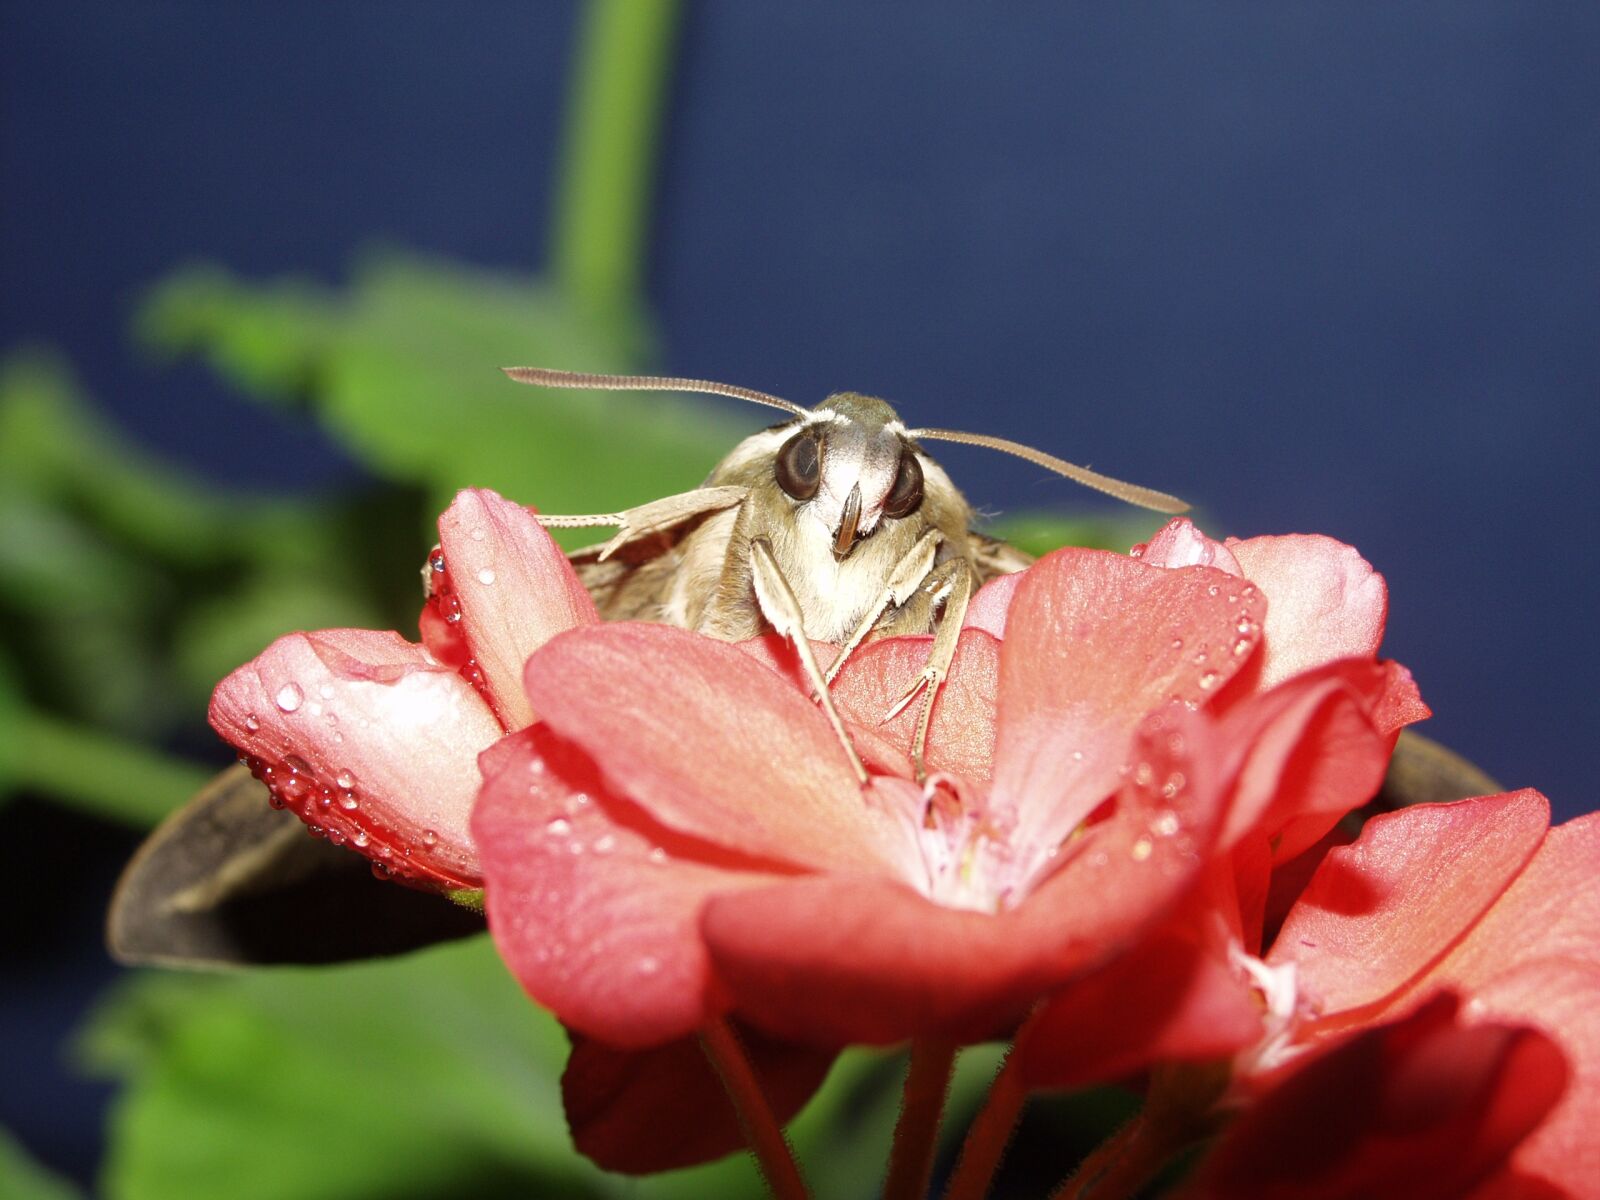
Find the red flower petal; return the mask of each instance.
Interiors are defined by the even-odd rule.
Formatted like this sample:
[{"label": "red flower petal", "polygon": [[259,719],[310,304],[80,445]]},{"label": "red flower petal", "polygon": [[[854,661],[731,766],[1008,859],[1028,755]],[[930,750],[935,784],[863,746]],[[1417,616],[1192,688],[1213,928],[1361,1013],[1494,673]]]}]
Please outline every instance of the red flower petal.
[{"label": "red flower petal", "polygon": [[530,700],[550,726],[592,755],[616,789],[668,826],[759,860],[910,876],[911,842],[897,825],[869,804],[828,724],[815,703],[737,647],[666,626],[612,624],[574,631],[551,642],[529,661],[525,677]]},{"label": "red flower petal", "polygon": [[336,842],[345,842],[404,877],[451,887],[476,887],[479,867],[467,825],[478,782],[475,756],[501,736],[502,729],[477,693],[453,670],[433,662],[424,649],[391,632],[330,630],[284,637],[219,683],[209,708],[212,726],[247,757],[256,773],[268,781],[278,799]]},{"label": "red flower petal", "polygon": [[1131,554],[1150,565],[1168,568],[1198,565],[1211,566],[1236,576],[1246,575],[1235,556],[1227,546],[1207,536],[1188,518],[1178,517],[1173,519],[1145,544],[1134,548]]},{"label": "red flower petal", "polygon": [[1381,641],[1388,612],[1385,580],[1351,547],[1323,535],[1286,535],[1227,541],[1245,576],[1265,592],[1269,601],[1258,688],[1265,690],[1301,672],[1341,658],[1374,657]]},{"label": "red flower petal", "polygon": [[1172,699],[1200,704],[1243,664],[1259,637],[1266,602],[1253,586],[1209,567],[1163,570],[1117,554],[1070,549],[1051,554],[1029,569],[1011,606],[1001,653],[993,802],[996,814],[1016,813],[1015,842],[1045,846],[1059,842],[1114,790],[1136,727],[1145,715]]},{"label": "red flower petal", "polygon": [[963,628],[975,628],[989,633],[996,638],[1003,638],[1006,626],[1008,611],[1017,589],[1027,571],[998,576],[982,586],[972,597],[963,621]]},{"label": "red flower petal", "polygon": [[1345,660],[1301,675],[1263,695],[1254,696],[1226,713],[1219,732],[1228,744],[1242,748],[1245,757],[1239,771],[1222,841],[1229,849],[1250,831],[1272,840],[1275,862],[1286,862],[1317,842],[1343,815],[1368,801],[1381,785],[1389,757],[1389,742],[1372,727],[1362,694],[1381,691],[1387,672],[1372,661]]},{"label": "red flower petal", "polygon": [[1600,814],[1590,814],[1549,830],[1534,857],[1490,910],[1432,974],[1441,982],[1468,990],[1500,974],[1512,952],[1521,960],[1546,957],[1565,957],[1600,965]]},{"label": "red flower petal", "polygon": [[1416,976],[1494,904],[1537,849],[1548,823],[1548,802],[1532,790],[1441,805],[1422,805],[1371,819],[1355,844],[1330,851],[1297,905],[1290,912],[1267,959],[1271,963],[1297,962],[1301,988],[1328,1013],[1346,1012],[1386,998]]},{"label": "red flower petal", "polygon": [[1366,1030],[1299,1067],[1243,1114],[1201,1167],[1193,1195],[1228,1200],[1360,1200],[1365,1197],[1404,1197],[1408,1200],[1455,1200],[1500,1169],[1519,1141],[1538,1125],[1560,1096],[1568,1075],[1559,1048],[1541,1033],[1522,1027],[1489,1024],[1463,1027],[1455,1021],[1455,998],[1445,994],[1399,1022]]},{"label": "red flower petal", "polygon": [[[1518,1149],[1512,1160],[1517,1168],[1571,1187],[1575,1196],[1600,1195],[1600,1095],[1600,965],[1576,960],[1542,959],[1512,968],[1481,988],[1471,998],[1469,1011],[1474,1020],[1521,1021],[1538,1027],[1564,1050],[1574,1078],[1547,1120]],[[1595,891],[1592,876],[1586,890]]]},{"label": "red flower petal", "polygon": [[1020,1057],[1029,1087],[1081,1087],[1125,1077],[1158,1062],[1193,1062],[1222,1058],[1256,1041],[1262,1034],[1261,1008],[1251,989],[1208,952],[1187,939],[1165,936],[1150,940],[1101,971],[1065,989],[1026,1025],[1013,1053]]},{"label": "red flower petal", "polygon": [[[987,782],[992,767],[995,735],[994,716],[1000,644],[984,632],[972,630],[962,633],[950,674],[936,701],[928,736],[926,763],[929,771],[949,771],[976,782]],[[903,637],[877,641],[857,650],[834,682],[832,695],[842,715],[888,739],[901,753],[909,755],[917,721],[917,703],[908,706],[890,722],[882,723],[889,706],[925,668],[932,639]]]},{"label": "red flower petal", "polygon": [[474,833],[482,847],[488,921],[501,956],[533,998],[570,1025],[615,1046],[648,1046],[685,1035],[721,1011],[698,930],[699,910],[708,897],[773,882],[772,874],[740,869],[734,862],[696,859],[702,848],[652,824],[606,790],[599,773],[585,756],[540,725],[504,739],[480,760],[485,782],[473,818]]},{"label": "red flower petal", "polygon": [[[561,1082],[567,1117],[576,1148],[603,1168],[628,1174],[649,1174],[706,1162],[742,1149],[746,1143],[730,1100],[696,1037],[685,1038],[643,1051],[620,1050],[578,1035]],[[796,1046],[739,1026],[740,1039],[779,1124],[785,1123],[803,1107],[824,1080],[838,1052]]]},{"label": "red flower petal", "polygon": [[[944,907],[897,883],[848,875],[807,876],[771,887],[708,901],[701,927],[719,973],[744,1017],[780,1035],[827,1045],[851,1042],[881,1043],[932,1033],[980,1040],[1019,1015],[1041,994],[1105,962],[1161,922],[1194,886],[1220,822],[1220,787],[1200,715],[1177,709],[1141,733],[1143,756],[1163,764],[1152,787],[1129,783],[1118,796],[1116,811],[1076,840],[1064,865],[1015,907],[996,914]],[[1159,782],[1179,765],[1188,781],[1177,798],[1161,795]]]},{"label": "red flower petal", "polygon": [[507,729],[523,728],[535,718],[522,687],[522,670],[530,654],[558,632],[599,621],[598,613],[562,551],[525,508],[487,490],[463,490],[438,521],[441,546],[460,608],[460,629],[482,674],[486,691]]}]

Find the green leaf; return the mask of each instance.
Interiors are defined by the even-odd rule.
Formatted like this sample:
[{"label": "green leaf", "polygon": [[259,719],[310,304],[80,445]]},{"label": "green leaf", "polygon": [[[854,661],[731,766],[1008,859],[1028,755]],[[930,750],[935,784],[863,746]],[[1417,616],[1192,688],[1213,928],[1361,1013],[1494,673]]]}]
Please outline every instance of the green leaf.
[{"label": "green leaf", "polygon": [[607,1192],[602,1174],[570,1153],[557,1082],[567,1043],[559,1027],[527,1001],[501,967],[487,939],[480,938],[400,959],[328,970],[277,970],[224,978],[136,978],[98,1013],[80,1046],[89,1063],[126,1081],[112,1116],[112,1142],[102,1187],[115,1200],[213,1195],[223,1188],[236,1199],[491,1195],[598,1196]]},{"label": "green leaf", "polygon": [[9,1200],[79,1200],[81,1192],[65,1180],[36,1163],[6,1129],[0,1126],[0,1195]]},{"label": "green leaf", "polygon": [[302,400],[351,452],[391,481],[422,484],[441,505],[461,486],[487,486],[550,511],[609,511],[692,487],[737,438],[736,426],[708,405],[679,396],[548,391],[511,383],[498,368],[525,363],[607,371],[625,370],[638,362],[645,338],[627,322],[581,313],[549,287],[534,280],[392,253],[365,258],[347,289],[316,291],[297,281],[252,285],[209,270],[175,274],[153,292],[142,313],[141,329],[147,341],[167,351],[202,354],[225,376],[257,397]]}]

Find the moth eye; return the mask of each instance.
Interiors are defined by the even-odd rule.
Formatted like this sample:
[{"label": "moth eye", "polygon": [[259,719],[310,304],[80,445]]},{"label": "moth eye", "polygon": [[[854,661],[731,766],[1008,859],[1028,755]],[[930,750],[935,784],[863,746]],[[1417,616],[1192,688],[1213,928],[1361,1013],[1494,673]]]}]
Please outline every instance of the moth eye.
[{"label": "moth eye", "polygon": [[820,482],[820,456],[818,439],[810,430],[796,434],[783,445],[778,453],[775,464],[775,477],[782,490],[796,500],[809,500],[817,493]]},{"label": "moth eye", "polygon": [[902,452],[896,477],[885,501],[883,511],[889,518],[899,518],[909,515],[919,507],[924,497],[924,478],[922,470],[914,452],[908,448]]}]

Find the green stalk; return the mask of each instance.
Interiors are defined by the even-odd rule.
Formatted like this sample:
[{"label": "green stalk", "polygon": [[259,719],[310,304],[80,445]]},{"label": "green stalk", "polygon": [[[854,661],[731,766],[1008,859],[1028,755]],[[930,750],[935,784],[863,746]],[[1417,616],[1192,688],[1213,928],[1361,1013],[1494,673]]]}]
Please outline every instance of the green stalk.
[{"label": "green stalk", "polygon": [[14,787],[42,791],[78,810],[139,827],[151,827],[198,791],[213,772],[119,736],[36,713],[21,713],[10,733],[14,740],[11,782]]},{"label": "green stalk", "polygon": [[678,0],[590,0],[584,12],[569,101],[550,250],[551,272],[572,301],[592,311],[629,315],[641,309],[652,174],[676,27]]}]

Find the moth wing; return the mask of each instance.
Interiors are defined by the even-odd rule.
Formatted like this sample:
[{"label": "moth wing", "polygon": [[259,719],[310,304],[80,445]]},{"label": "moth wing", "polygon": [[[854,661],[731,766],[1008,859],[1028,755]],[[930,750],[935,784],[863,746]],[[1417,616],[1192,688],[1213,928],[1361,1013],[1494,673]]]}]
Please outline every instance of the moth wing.
[{"label": "moth wing", "polygon": [[482,916],[443,897],[374,879],[368,859],[310,836],[297,816],[269,805],[267,789],[239,764],[221,773],[150,835],[125,869],[112,898],[107,923],[107,944],[115,958],[129,965],[210,968],[255,964],[322,964],[400,953],[483,930]]},{"label": "moth wing", "polygon": [[1035,561],[1035,557],[1002,540],[974,531],[968,531],[968,552],[977,572],[977,581],[980,585],[994,578],[1018,572],[1028,567]]}]

